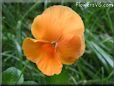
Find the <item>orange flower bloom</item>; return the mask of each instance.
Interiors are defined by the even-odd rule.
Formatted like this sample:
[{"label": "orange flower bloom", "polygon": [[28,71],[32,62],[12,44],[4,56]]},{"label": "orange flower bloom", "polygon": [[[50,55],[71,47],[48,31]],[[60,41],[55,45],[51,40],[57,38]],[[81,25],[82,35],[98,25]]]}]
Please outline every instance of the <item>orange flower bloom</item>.
[{"label": "orange flower bloom", "polygon": [[70,8],[69,7],[57,5],[58,6],[53,6],[46,9],[42,14],[37,16],[34,20],[32,26],[32,30],[31,28],[32,33],[35,38],[36,39],[27,38],[24,40],[23,45],[23,49],[24,53],[28,60],[29,60],[35,63],[40,70],[40,71],[49,76],[51,76],[55,74],[59,74],[61,72],[62,68],[62,64],[71,64],[78,60],[80,56],[84,53],[85,48],[84,35],[84,25],[82,20],[80,16]]}]

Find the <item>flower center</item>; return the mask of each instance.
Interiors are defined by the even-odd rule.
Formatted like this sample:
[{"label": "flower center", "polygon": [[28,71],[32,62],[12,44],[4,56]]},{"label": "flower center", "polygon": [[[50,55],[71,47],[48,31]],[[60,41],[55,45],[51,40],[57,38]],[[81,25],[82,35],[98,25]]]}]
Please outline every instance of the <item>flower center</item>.
[{"label": "flower center", "polygon": [[56,41],[52,41],[51,43],[52,47],[55,47],[56,45]]}]

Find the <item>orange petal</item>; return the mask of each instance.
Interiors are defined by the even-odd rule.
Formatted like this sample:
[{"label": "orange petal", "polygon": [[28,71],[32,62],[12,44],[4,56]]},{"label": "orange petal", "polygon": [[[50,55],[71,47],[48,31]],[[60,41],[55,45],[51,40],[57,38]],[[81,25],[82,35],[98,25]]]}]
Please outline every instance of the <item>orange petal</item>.
[{"label": "orange petal", "polygon": [[32,29],[31,29],[33,36],[37,39],[46,40],[52,42],[50,41],[54,41],[58,39],[61,34],[61,29],[59,25],[57,25],[59,24],[53,21],[57,21],[52,18],[51,19],[51,15],[39,15],[41,16],[37,16],[34,20],[32,24]]},{"label": "orange petal", "polygon": [[45,74],[49,76],[53,75],[54,74],[58,74],[60,73],[62,69],[62,65],[60,59],[60,58],[56,52],[55,49],[49,42],[45,41],[39,41],[34,39],[26,38],[23,43],[23,47],[22,45],[25,56],[26,54],[27,59],[37,64],[38,68]]},{"label": "orange petal", "polygon": [[84,25],[82,20],[80,16],[70,8],[69,7],[57,5],[58,6],[53,6],[48,8],[44,11],[42,15],[37,16],[34,20],[32,26],[32,33],[35,38],[45,40],[51,41],[55,41],[59,39],[63,34],[63,33],[65,34],[69,33],[74,32],[77,34],[78,31],[78,34],[82,34],[84,31]]},{"label": "orange petal", "polygon": [[36,62],[37,66],[40,70],[42,72],[46,75],[49,76],[51,76],[55,74],[59,74],[61,72],[62,68],[62,66],[60,58],[56,52],[54,47],[53,49],[52,46],[48,45],[46,45],[41,48],[44,50],[44,51],[41,56],[41,59]]},{"label": "orange petal", "polygon": [[69,34],[71,35],[63,36],[60,41],[59,43],[58,41],[57,51],[59,54],[61,58],[63,64],[70,64],[74,63],[78,58],[79,60],[79,57],[83,54],[85,49],[84,38],[82,35],[75,35]]},{"label": "orange petal", "polygon": [[40,58],[39,56],[40,56],[41,51],[40,50],[43,44],[47,43],[49,42],[43,41],[39,41],[34,39],[28,38],[27,37],[24,41],[22,46],[24,54],[28,60],[32,61],[33,62],[34,62]]}]

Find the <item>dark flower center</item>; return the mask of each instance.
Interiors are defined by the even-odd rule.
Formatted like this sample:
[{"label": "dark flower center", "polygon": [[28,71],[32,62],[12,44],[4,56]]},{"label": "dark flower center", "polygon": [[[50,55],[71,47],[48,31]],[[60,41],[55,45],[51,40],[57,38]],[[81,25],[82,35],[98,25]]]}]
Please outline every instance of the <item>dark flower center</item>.
[{"label": "dark flower center", "polygon": [[56,42],[54,41],[52,42],[51,43],[52,47],[55,47],[56,46]]}]

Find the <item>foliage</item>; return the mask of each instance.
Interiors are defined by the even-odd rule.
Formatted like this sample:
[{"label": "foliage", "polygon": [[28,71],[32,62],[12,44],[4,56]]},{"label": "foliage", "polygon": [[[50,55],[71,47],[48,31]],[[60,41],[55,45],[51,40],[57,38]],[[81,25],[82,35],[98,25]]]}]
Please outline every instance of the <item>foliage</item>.
[{"label": "foliage", "polygon": [[[3,72],[3,84],[22,84],[24,81],[23,74],[20,73],[22,72],[14,67],[11,67],[9,68]],[[20,77],[20,75],[21,75],[21,76]]]}]

